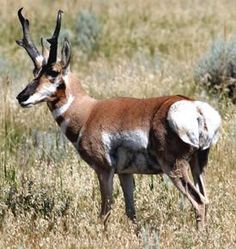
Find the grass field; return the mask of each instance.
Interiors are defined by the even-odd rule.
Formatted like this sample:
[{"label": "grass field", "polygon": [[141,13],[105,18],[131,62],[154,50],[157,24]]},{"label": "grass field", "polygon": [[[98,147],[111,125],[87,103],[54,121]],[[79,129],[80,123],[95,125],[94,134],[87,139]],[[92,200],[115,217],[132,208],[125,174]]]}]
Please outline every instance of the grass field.
[{"label": "grass field", "polygon": [[[0,99],[0,248],[34,249],[39,248],[165,248],[218,248],[232,249],[236,247],[236,108],[228,99],[209,94],[193,80],[193,71],[196,64],[215,39],[229,39],[236,35],[236,13],[234,0],[179,1],[129,0],[60,1],[38,0],[37,4],[33,1],[0,0],[0,82],[1,86]],[[41,37],[49,37],[54,27],[56,13],[58,9],[64,10],[63,23],[63,33],[69,33],[73,48],[73,71],[77,72],[83,87],[95,98],[106,98],[117,96],[147,97],[174,94],[183,94],[208,102],[220,111],[223,120],[220,139],[217,145],[212,148],[206,176],[210,206],[208,216],[208,229],[204,232],[197,232],[191,206],[179,193],[166,178],[158,176],[135,175],[136,186],[135,195],[138,222],[140,230],[139,236],[136,235],[135,228],[125,216],[123,197],[117,178],[115,176],[113,209],[106,227],[98,217],[100,206],[100,197],[97,180],[93,171],[78,156],[72,147],[60,133],[45,104],[28,109],[21,109],[14,98],[32,77],[32,65],[24,50],[16,45],[15,40],[21,38],[21,31],[17,16],[17,10],[23,6],[25,15],[31,20],[31,31],[35,41],[38,45]],[[94,14],[101,26],[100,37],[96,50],[88,56],[84,56],[78,48],[76,28],[79,12],[87,9]]]}]

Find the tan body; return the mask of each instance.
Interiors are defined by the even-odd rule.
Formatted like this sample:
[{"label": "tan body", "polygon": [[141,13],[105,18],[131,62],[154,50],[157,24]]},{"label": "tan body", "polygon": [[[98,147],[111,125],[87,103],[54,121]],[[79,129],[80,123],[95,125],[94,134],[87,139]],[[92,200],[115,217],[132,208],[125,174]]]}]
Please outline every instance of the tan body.
[{"label": "tan body", "polygon": [[[120,98],[96,101],[91,107],[90,113],[81,128],[81,132],[76,144],[78,151],[84,160],[96,167],[96,165],[102,168],[107,168],[114,167],[116,172],[122,172],[122,170],[116,168],[116,161],[112,165],[107,159],[106,152],[106,146],[104,146],[103,137],[103,133],[108,133],[114,136],[117,134],[128,133],[134,131],[142,131],[147,134],[148,140],[148,145],[142,153],[150,154],[149,158],[153,163],[147,166],[147,171],[140,172],[134,169],[134,171],[130,170],[130,173],[150,173],[151,169],[153,174],[155,171],[159,172],[161,169],[156,158],[159,151],[163,151],[165,146],[162,142],[165,130],[163,130],[163,117],[158,115],[161,110],[166,116],[169,108],[168,103],[170,101],[174,102],[183,98],[176,96],[172,96],[170,97],[166,97],[147,99]],[[122,146],[122,144],[117,144],[116,148],[112,148],[115,155]],[[131,154],[136,151],[132,151],[132,146],[125,145]],[[152,136],[154,136],[152,142],[151,140]]]},{"label": "tan body", "polygon": [[[133,196],[133,174],[157,174],[164,173],[169,176],[174,185],[189,199],[195,210],[198,227],[202,227],[204,223],[208,201],[203,180],[203,174],[207,161],[209,149],[212,143],[216,142],[220,123],[220,115],[206,103],[195,101],[183,96],[168,96],[148,99],[118,98],[103,100],[96,100],[85,93],[76,76],[71,73],[69,68],[71,52],[70,46],[67,39],[64,43],[61,61],[57,62],[57,43],[60,27],[61,11],[58,12],[57,25],[53,36],[49,41],[51,45],[49,58],[42,58],[34,46],[30,46],[27,22],[21,14],[22,8],[18,13],[23,29],[23,33],[27,42],[21,40],[17,43],[24,47],[30,55],[35,65],[34,73],[35,77],[17,97],[20,104],[25,108],[41,102],[47,102],[54,118],[66,136],[72,143],[80,155],[96,172],[99,180],[102,200],[101,215],[107,215],[111,207],[113,180],[114,173],[118,174],[125,198],[126,212],[129,218],[135,221],[135,210]],[[194,184],[191,181],[188,175],[188,168],[191,168]]]}]

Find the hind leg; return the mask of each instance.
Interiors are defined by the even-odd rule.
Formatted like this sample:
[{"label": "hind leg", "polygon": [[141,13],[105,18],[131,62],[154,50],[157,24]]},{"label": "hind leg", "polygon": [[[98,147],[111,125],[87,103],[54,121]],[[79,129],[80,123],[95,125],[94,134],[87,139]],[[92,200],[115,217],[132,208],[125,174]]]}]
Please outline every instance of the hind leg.
[{"label": "hind leg", "polygon": [[196,216],[197,228],[200,229],[204,227],[205,221],[205,205],[208,201],[206,199],[194,185],[191,181],[189,177],[188,172],[189,162],[184,159],[176,159],[175,163],[173,168],[166,169],[165,172],[170,178],[174,184],[188,199],[191,203],[195,211]]},{"label": "hind leg", "polygon": [[209,149],[207,150],[201,151],[197,151],[192,158],[190,162],[191,170],[195,186],[205,198],[206,199],[205,208],[205,221],[206,219],[207,211],[209,203],[207,196],[206,189],[204,182],[204,168],[207,164],[208,158]]}]

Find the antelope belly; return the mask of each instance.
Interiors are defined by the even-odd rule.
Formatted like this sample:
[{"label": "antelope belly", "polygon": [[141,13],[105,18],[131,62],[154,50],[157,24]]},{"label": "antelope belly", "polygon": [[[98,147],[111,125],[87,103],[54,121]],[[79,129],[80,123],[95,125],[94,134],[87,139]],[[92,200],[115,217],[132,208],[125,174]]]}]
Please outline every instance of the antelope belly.
[{"label": "antelope belly", "polygon": [[116,133],[103,133],[102,140],[106,156],[108,162],[111,167],[115,167],[117,173],[149,173],[151,165],[155,163],[151,161],[148,155],[147,149],[148,145],[148,134],[141,130],[135,130],[133,131],[128,131]]}]

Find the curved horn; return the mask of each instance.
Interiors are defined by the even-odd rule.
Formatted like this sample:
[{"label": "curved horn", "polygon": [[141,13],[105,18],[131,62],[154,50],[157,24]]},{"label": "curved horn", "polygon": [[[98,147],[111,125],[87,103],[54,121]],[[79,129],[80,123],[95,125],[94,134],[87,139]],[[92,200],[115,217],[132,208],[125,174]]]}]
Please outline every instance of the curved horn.
[{"label": "curved horn", "polygon": [[57,16],[56,26],[52,37],[49,39],[46,40],[50,43],[50,49],[48,61],[48,65],[55,63],[57,59],[57,53],[58,39],[60,31],[61,25],[61,18],[63,11],[61,10],[59,10]]},{"label": "curved horn", "polygon": [[21,12],[22,12],[23,8],[20,8],[18,11],[18,17],[22,27],[23,34],[23,38],[19,40],[16,40],[16,43],[24,48],[32,60],[34,64],[36,70],[38,70],[41,68],[43,60],[43,56],[41,55],[36,47],[33,42],[30,35],[29,26],[29,20],[25,18],[24,17]]}]

